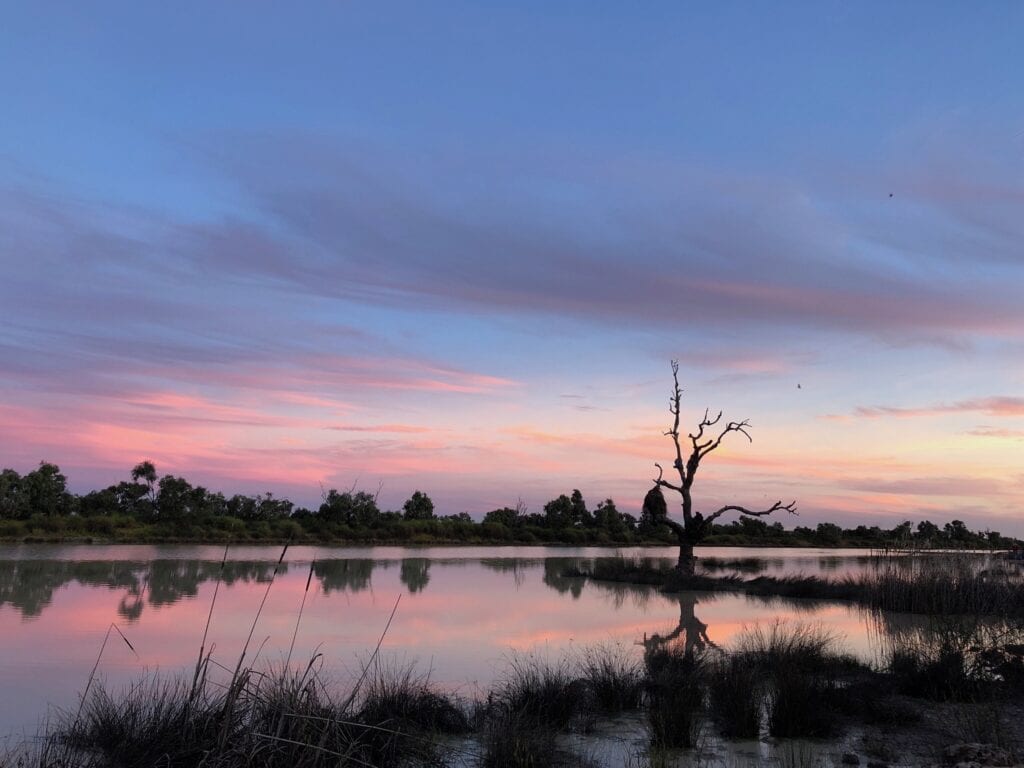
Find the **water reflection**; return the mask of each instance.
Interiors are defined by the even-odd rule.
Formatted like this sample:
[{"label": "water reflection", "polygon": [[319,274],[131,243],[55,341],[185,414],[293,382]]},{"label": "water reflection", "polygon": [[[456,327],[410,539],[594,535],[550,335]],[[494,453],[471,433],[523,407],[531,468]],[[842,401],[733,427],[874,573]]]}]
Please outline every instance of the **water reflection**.
[{"label": "water reflection", "polygon": [[[204,584],[219,579],[226,585],[268,582],[274,573],[275,559],[219,559],[166,557],[147,560],[0,559],[0,607],[11,606],[25,619],[36,619],[49,607],[56,592],[73,584],[122,592],[117,600],[117,616],[127,622],[138,622],[147,606],[161,607],[196,598]],[[596,558],[573,556],[524,557],[484,557],[477,560],[455,557],[412,556],[408,557],[373,557],[316,558],[312,572],[323,594],[341,593],[354,594],[372,589],[374,571],[398,568],[400,582],[411,595],[430,590],[431,568],[476,567],[509,577],[516,590],[526,585],[531,573],[540,572],[542,583],[559,594],[579,600],[587,581],[566,574],[574,569],[589,570]],[[815,555],[811,557],[802,554],[786,556],[704,557],[700,566],[708,573],[734,573],[747,576],[771,572],[805,572],[811,562],[819,573],[844,573],[867,566],[871,558],[864,555]],[[612,586],[598,584],[595,588],[610,594],[617,610],[627,598],[637,605],[649,599],[650,589],[626,584]],[[805,601],[788,602],[788,609],[814,612],[821,606]],[[305,572],[310,560],[292,561],[291,566]],[[780,605],[778,598],[755,598],[769,605]],[[281,576],[288,573],[289,561],[281,564]]]},{"label": "water reflection", "polygon": [[666,647],[677,647],[684,653],[689,654],[702,652],[708,648],[718,648],[717,644],[708,637],[708,625],[699,619],[695,613],[696,605],[701,601],[697,593],[678,593],[677,597],[680,610],[679,622],[673,630],[663,635],[656,633],[649,636],[645,635],[642,642],[645,649],[649,651]]},{"label": "water reflection", "polygon": [[430,578],[429,572],[431,560],[424,558],[406,558],[401,561],[400,580],[407,588],[410,594],[414,594],[423,590],[427,585]]},{"label": "water reflection", "polygon": [[[282,660],[292,638],[312,562],[312,581],[293,656],[303,660],[322,652],[332,671],[344,676],[378,641],[399,593],[406,595],[383,643],[382,652],[429,662],[435,682],[457,689],[487,687],[511,650],[543,649],[555,659],[580,647],[613,641],[642,651],[643,642],[674,642],[696,648],[728,645],[744,626],[796,615],[795,604],[812,613],[806,616],[852,638],[853,650],[863,657],[869,648],[864,615],[846,605],[773,602],[736,593],[665,595],[650,586],[595,582],[567,575],[574,566],[586,571],[600,550],[522,548],[503,558],[490,549],[414,549],[384,548],[344,551],[295,547],[281,568],[256,630],[265,660]],[[5,679],[6,693],[0,697],[0,737],[12,727],[30,727],[50,701],[67,705],[85,682],[111,620],[120,623],[142,659],[115,645],[108,646],[98,673],[114,683],[128,683],[147,669],[188,670],[193,665],[217,579],[222,581],[209,635],[219,661],[234,662],[250,629],[281,550],[234,547],[222,569],[223,550],[215,547],[81,548],[75,551],[25,547],[10,555],[0,550],[0,679]],[[773,569],[780,554],[759,555]],[[731,559],[755,558],[756,552]],[[728,552],[714,555],[728,561]]]},{"label": "water reflection", "polygon": [[525,583],[527,570],[531,567],[536,567],[539,561],[535,559],[517,558],[482,558],[479,562],[483,567],[498,573],[511,575],[517,589]]},{"label": "water reflection", "polygon": [[575,558],[557,558],[553,557],[544,559],[543,564],[543,583],[561,594],[570,594],[573,599],[579,599],[586,581],[583,577],[565,575],[570,568],[578,565],[579,560]]},{"label": "water reflection", "polygon": [[377,562],[371,559],[337,559],[335,560],[317,560],[313,566],[313,572],[324,594],[330,594],[334,592],[348,592],[355,593],[370,589],[372,574]]},{"label": "water reflection", "polygon": [[[219,580],[228,587],[236,583],[267,583],[273,575],[275,563],[267,560],[235,560],[163,559],[148,561],[76,561],[33,559],[0,561],[0,606],[12,606],[26,619],[36,618],[52,603],[55,592],[72,584],[123,591],[118,603],[117,614],[123,621],[136,622],[146,606],[161,607],[197,597],[203,584]],[[353,594],[371,589],[374,570],[399,566],[399,580],[410,594],[424,592],[430,583],[432,563],[447,566],[467,566],[469,561],[408,557],[399,560],[362,558],[320,559],[313,562],[313,575],[324,595],[339,592]],[[516,587],[522,586],[531,570],[542,570],[544,585],[578,600],[586,580],[564,575],[569,568],[579,563],[579,558],[548,558],[490,558],[478,562],[485,568],[511,577]],[[280,567],[279,575],[288,574],[289,564],[286,560]],[[292,562],[291,566],[304,570],[307,564]]]}]

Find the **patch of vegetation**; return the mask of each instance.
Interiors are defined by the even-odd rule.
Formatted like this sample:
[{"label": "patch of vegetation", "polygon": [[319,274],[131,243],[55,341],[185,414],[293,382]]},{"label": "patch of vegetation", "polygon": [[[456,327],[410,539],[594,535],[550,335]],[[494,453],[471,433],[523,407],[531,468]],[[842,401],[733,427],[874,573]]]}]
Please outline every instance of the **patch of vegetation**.
[{"label": "patch of vegetation", "polygon": [[652,745],[656,748],[693,747],[699,738],[706,691],[707,660],[703,653],[685,650],[675,646],[647,648],[645,655],[647,698],[647,713]]},{"label": "patch of vegetation", "polygon": [[[68,540],[143,543],[184,542],[322,542],[420,544],[451,543],[605,545],[674,544],[669,518],[645,508],[639,519],[618,509],[613,499],[605,499],[590,509],[579,490],[557,496],[532,513],[521,503],[487,512],[479,523],[466,512],[440,515],[428,494],[416,489],[399,510],[380,510],[376,494],[351,488],[325,490],[320,506],[310,510],[269,494],[226,496],[170,474],[160,476],[152,462],[142,461],[132,469],[127,480],[90,493],[76,494],[67,491],[67,479],[56,464],[45,462],[24,474],[9,468],[0,471],[0,540],[32,542]],[[888,546],[998,548],[1021,546],[1021,542],[994,532],[974,533],[958,520],[941,527],[924,520],[913,529],[909,520],[890,530],[863,526],[847,529],[828,523],[788,530],[779,523],[768,524],[758,518],[744,517],[728,524],[709,523],[703,530],[702,544],[724,546],[783,547],[806,546],[883,548]],[[706,569],[756,573],[759,566],[754,559],[722,563],[707,559]]]},{"label": "patch of vegetation", "polygon": [[729,653],[713,660],[708,669],[708,684],[710,708],[721,734],[729,738],[754,739],[759,738],[765,695],[760,667],[751,656],[741,653]]},{"label": "patch of vegetation", "polygon": [[637,709],[642,705],[644,686],[642,665],[628,650],[619,645],[604,644],[587,648],[580,653],[577,662],[578,672],[586,684],[590,700],[595,707],[601,711],[609,713]]},{"label": "patch of vegetation", "polygon": [[809,600],[854,602],[876,610],[942,616],[1024,617],[1024,591],[1017,573],[980,569],[967,557],[954,553],[923,553],[878,557],[879,567],[854,576],[832,579],[815,576],[761,576],[745,579],[737,575],[713,576],[698,573],[691,575],[646,558],[598,558],[587,570],[577,567],[572,574],[597,580],[658,586],[665,592],[698,591],[740,591],[754,595]]}]

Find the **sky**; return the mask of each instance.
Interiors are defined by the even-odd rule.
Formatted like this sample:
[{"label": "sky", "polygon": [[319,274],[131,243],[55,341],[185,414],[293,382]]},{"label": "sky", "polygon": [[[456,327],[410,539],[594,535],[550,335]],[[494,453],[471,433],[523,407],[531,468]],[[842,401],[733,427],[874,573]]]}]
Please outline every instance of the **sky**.
[{"label": "sky", "polygon": [[535,512],[551,497],[578,487],[592,505],[608,496],[635,514],[661,463],[670,462],[670,360],[679,360],[684,428],[721,409],[725,420],[750,419],[752,444],[738,435],[706,460],[695,485],[696,509],[797,500],[800,516],[783,524],[884,525],[927,518],[1024,535],[1024,25],[1021,3],[465,3],[345,2],[316,3],[3,3],[0,69],[0,465],[27,472],[44,459],[59,464],[78,493],[120,481],[140,459],[225,493],[269,491],[315,507],[325,487],[379,489],[381,506],[397,509],[416,488],[428,492],[442,514],[526,503]]}]

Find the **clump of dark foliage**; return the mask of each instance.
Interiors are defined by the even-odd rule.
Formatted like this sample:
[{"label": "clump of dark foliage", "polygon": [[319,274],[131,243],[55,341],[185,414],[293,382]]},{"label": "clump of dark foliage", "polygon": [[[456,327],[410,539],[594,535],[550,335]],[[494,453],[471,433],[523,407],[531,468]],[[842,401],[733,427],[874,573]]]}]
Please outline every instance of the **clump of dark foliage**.
[{"label": "clump of dark foliage", "polygon": [[[611,498],[589,507],[578,489],[557,496],[532,513],[522,503],[491,510],[478,522],[467,513],[438,514],[430,497],[417,489],[399,510],[379,509],[377,495],[357,488],[324,490],[321,504],[308,509],[269,493],[224,495],[170,474],[160,475],[151,461],[142,461],[119,483],[83,494],[69,492],[67,478],[56,464],[45,462],[24,473],[8,468],[0,469],[0,540],[36,541],[93,540],[128,542],[234,542],[257,541],[329,542],[334,541],[415,543],[452,542],[595,544],[672,544],[677,540],[663,519],[646,511],[638,518],[619,510]],[[914,530],[908,521],[888,530],[865,525],[845,529],[830,523],[786,529],[780,524],[744,516],[732,522],[710,525],[703,539],[704,544],[755,547],[802,546],[884,547],[905,543],[933,547],[1008,548],[1022,543],[993,531],[974,532],[957,520],[940,527],[925,519]],[[761,569],[755,558],[729,562],[718,569],[751,573]]]}]

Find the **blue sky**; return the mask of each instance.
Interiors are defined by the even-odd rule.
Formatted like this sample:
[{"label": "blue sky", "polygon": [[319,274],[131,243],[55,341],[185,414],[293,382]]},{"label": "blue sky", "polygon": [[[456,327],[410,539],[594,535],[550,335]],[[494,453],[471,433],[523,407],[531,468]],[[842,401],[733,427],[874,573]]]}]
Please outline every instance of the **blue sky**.
[{"label": "blue sky", "polygon": [[571,487],[635,508],[663,451],[669,359],[678,358],[694,419],[706,405],[755,422],[755,444],[731,446],[705,478],[706,503],[796,496],[806,521],[954,517],[1019,533],[1024,433],[1024,308],[1024,95],[1020,5],[836,3],[744,4],[426,4],[340,3],[281,5],[10,4],[0,48],[0,261],[7,278],[0,286],[0,463],[25,470],[43,458],[61,463],[80,490],[119,479],[139,457],[225,490],[274,490],[314,504],[321,485],[383,484],[382,499],[396,506],[417,487],[429,491],[443,510],[479,512],[523,498],[533,506]]}]

